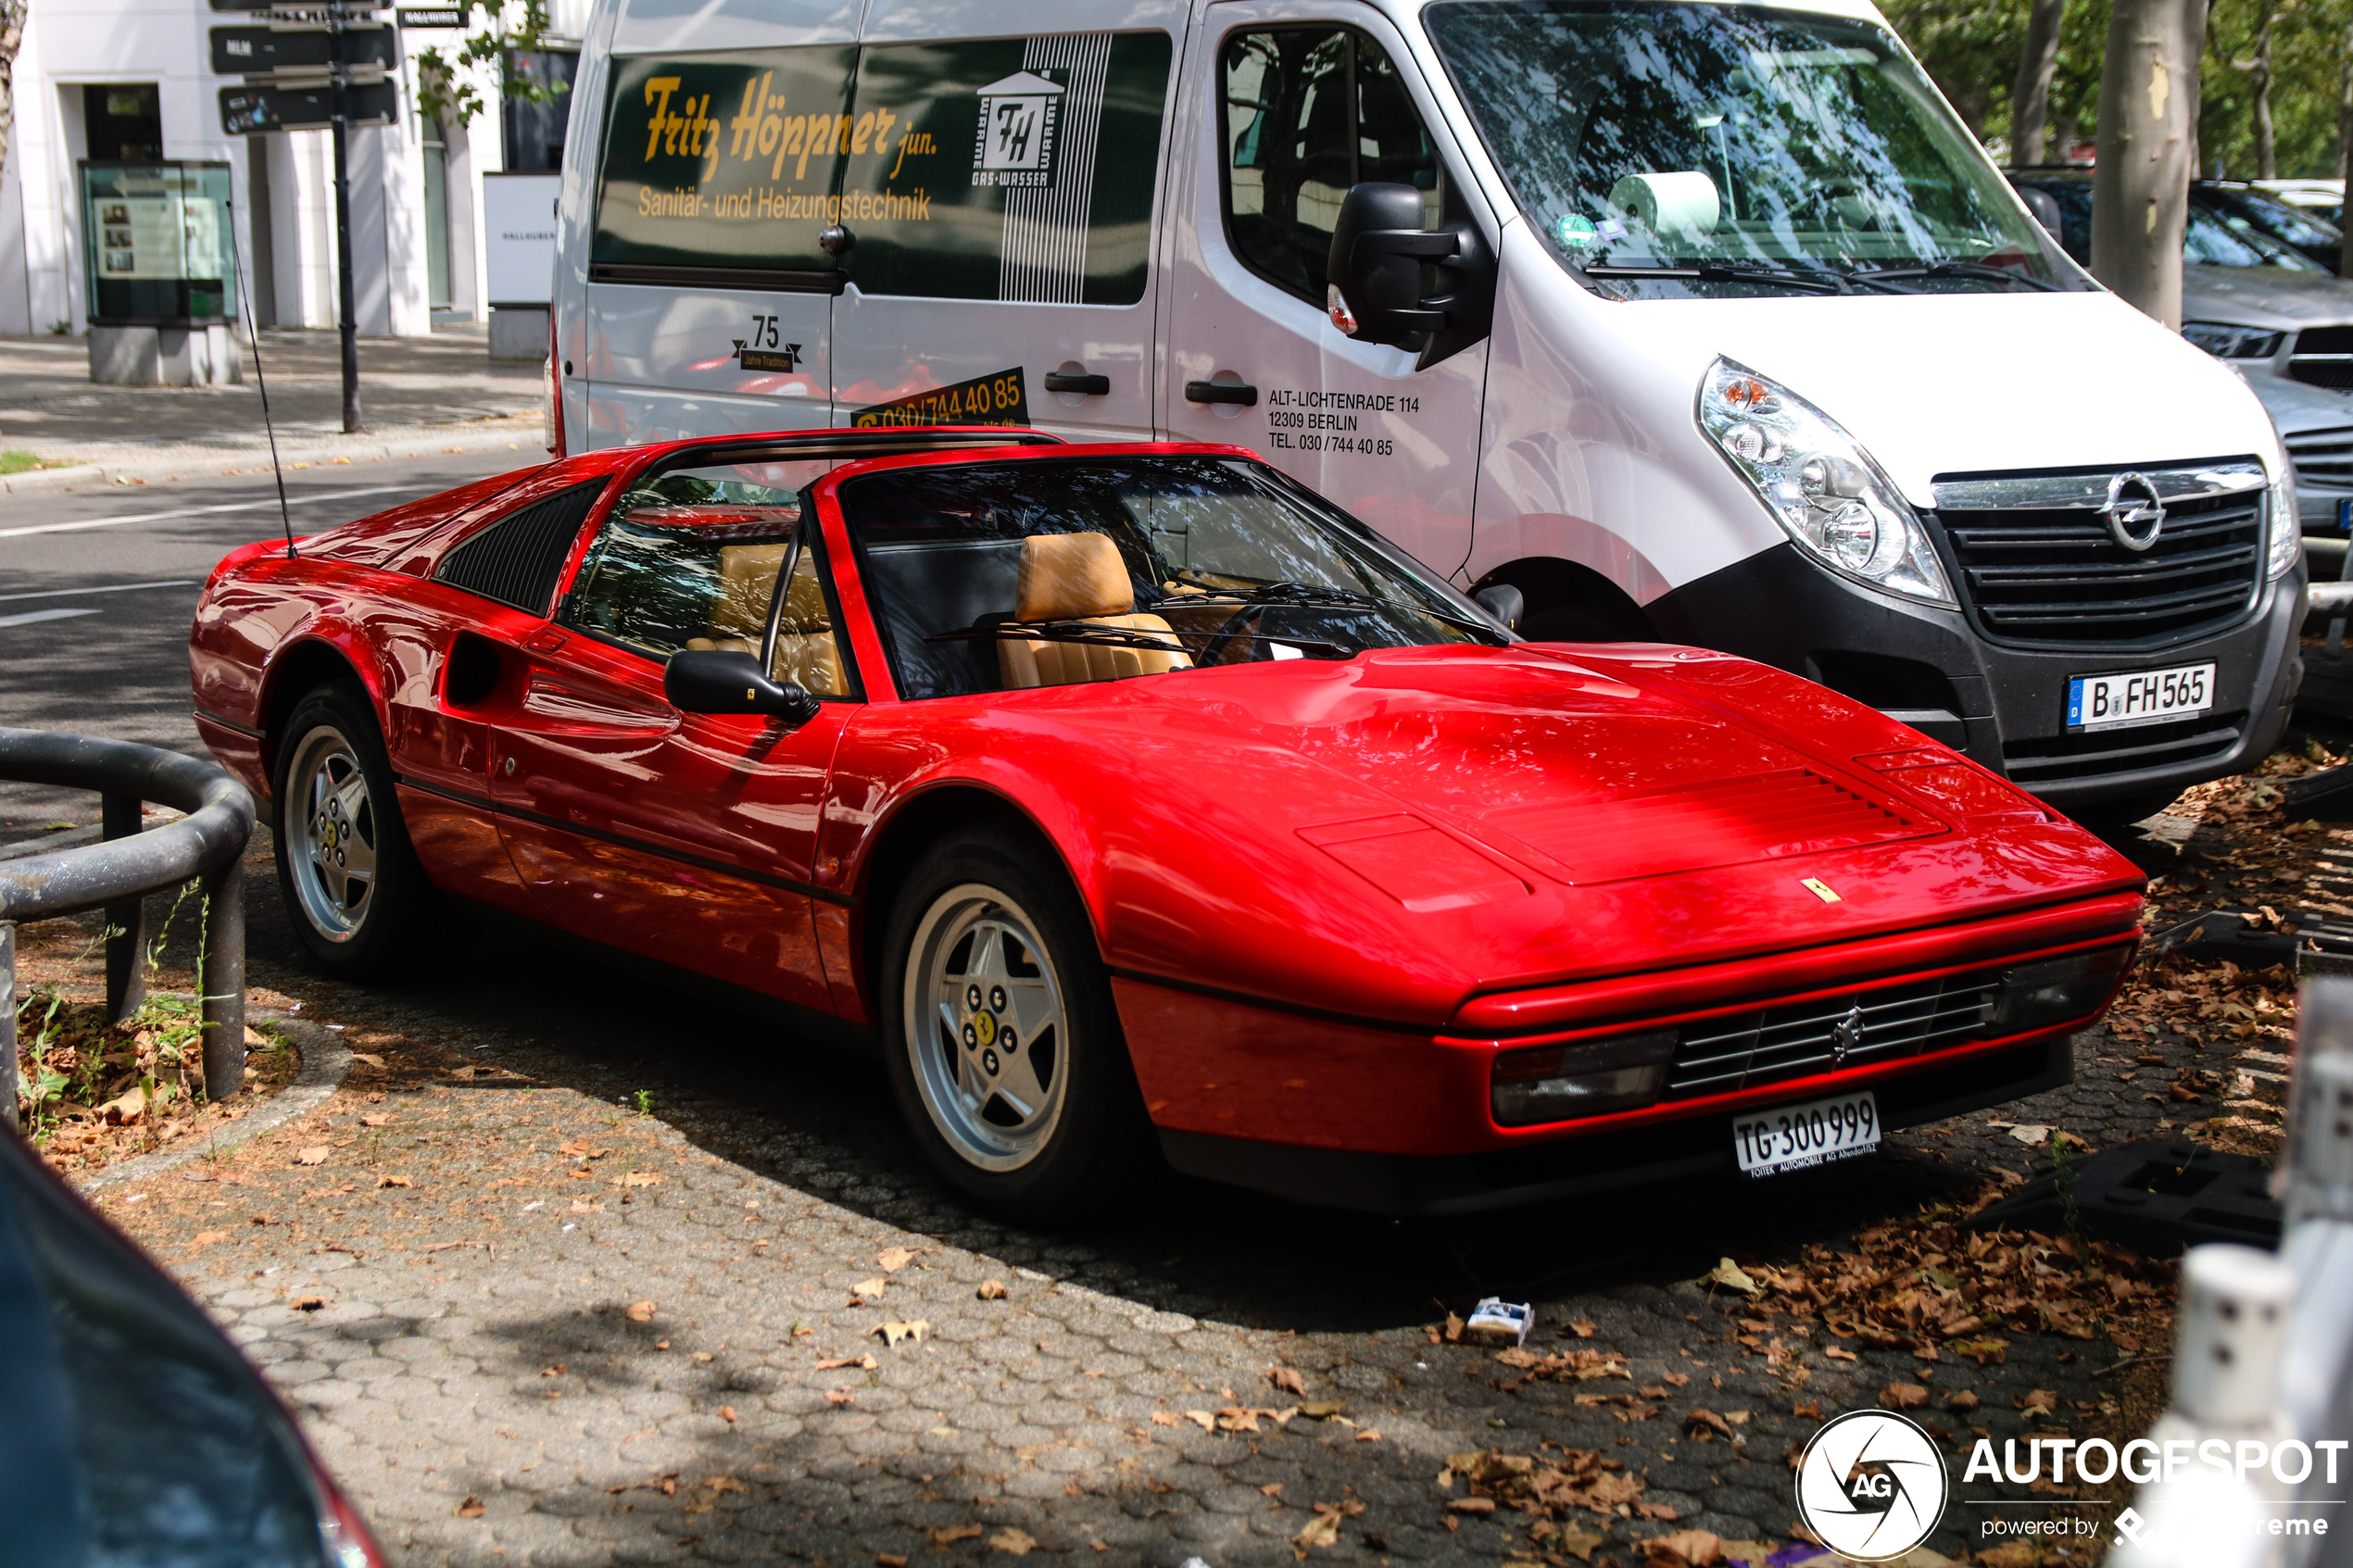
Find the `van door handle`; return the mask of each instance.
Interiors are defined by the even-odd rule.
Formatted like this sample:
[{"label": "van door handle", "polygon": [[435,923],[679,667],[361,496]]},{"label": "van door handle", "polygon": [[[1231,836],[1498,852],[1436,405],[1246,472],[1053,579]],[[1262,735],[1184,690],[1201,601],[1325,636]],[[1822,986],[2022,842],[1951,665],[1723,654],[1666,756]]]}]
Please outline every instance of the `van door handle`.
[{"label": "van door handle", "polygon": [[1245,407],[1255,407],[1259,400],[1258,388],[1249,384],[1196,380],[1187,383],[1185,393],[1188,402],[1205,404],[1231,404]]},{"label": "van door handle", "polygon": [[1108,395],[1112,389],[1108,375],[1078,372],[1048,371],[1043,378],[1044,390],[1052,393],[1075,393],[1088,395]]}]

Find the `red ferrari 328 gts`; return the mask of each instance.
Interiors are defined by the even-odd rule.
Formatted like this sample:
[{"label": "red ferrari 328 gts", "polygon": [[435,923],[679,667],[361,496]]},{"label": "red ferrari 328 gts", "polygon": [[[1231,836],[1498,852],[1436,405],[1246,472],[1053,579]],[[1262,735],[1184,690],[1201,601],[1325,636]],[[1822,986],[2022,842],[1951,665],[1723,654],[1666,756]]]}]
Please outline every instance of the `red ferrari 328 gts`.
[{"label": "red ferrari 328 gts", "polygon": [[2070,1076],[2069,1035],[2102,1012],[2134,951],[2141,877],[2123,859],[1994,775],[1874,711],[1777,670],[1694,647],[1528,644],[1508,633],[1509,593],[1475,603],[1246,451],[1198,445],[1065,445],[1026,432],[925,430],[730,437],[592,452],[463,487],[313,536],[236,550],[207,583],[191,638],[196,719],[215,754],[272,804],[280,877],[300,936],[326,970],[360,978],[431,963],[469,906],[507,912],[878,1032],[906,1122],[945,1177],[981,1202],[1028,1219],[1071,1218],[1118,1199],[1151,1162],[1324,1203],[1432,1214],[1683,1173],[1773,1173],[1869,1152],[1886,1130],[2047,1089]]}]

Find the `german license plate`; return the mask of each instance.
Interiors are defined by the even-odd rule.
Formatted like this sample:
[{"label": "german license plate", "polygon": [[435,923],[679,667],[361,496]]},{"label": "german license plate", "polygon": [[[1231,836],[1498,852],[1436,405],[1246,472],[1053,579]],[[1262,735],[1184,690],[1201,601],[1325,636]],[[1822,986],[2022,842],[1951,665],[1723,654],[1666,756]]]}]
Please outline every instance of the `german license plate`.
[{"label": "german license plate", "polygon": [[2141,671],[2074,677],[2070,681],[2065,726],[2070,732],[2098,731],[2151,723],[2206,711],[2214,706],[2216,663],[2204,663]]},{"label": "german license plate", "polygon": [[1881,1145],[1881,1128],[1873,1093],[1863,1091],[1736,1118],[1733,1128],[1736,1156],[1743,1173],[1759,1177],[1844,1160],[1876,1151]]}]

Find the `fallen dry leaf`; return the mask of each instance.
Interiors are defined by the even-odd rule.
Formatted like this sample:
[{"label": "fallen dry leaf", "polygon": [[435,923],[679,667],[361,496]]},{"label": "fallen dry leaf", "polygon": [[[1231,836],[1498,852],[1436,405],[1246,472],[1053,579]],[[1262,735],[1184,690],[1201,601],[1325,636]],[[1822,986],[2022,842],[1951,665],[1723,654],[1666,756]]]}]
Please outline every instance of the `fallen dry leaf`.
[{"label": "fallen dry leaf", "polygon": [[719,1418],[727,1423],[734,1424],[738,1420],[737,1413],[732,1406],[722,1406],[716,1412]]},{"label": "fallen dry leaf", "polygon": [[1344,1402],[1340,1400],[1311,1400],[1302,1402],[1298,1408],[1300,1413],[1312,1419],[1322,1420],[1340,1415],[1345,1408]]},{"label": "fallen dry leaf", "polygon": [[1974,1390],[1961,1389],[1949,1394],[1944,1402],[1947,1409],[1962,1413],[1966,1413],[1976,1409],[1982,1401]]},{"label": "fallen dry leaf", "polygon": [[1572,1520],[1562,1526],[1551,1538],[1550,1544],[1581,1562],[1590,1562],[1594,1549],[1605,1541],[1606,1536],[1602,1532],[1590,1529],[1579,1522]]},{"label": "fallen dry leaf", "polygon": [[1214,1432],[1216,1426],[1216,1416],[1213,1412],[1206,1411],[1188,1411],[1183,1413],[1186,1419],[1193,1421],[1205,1431]]},{"label": "fallen dry leaf", "polygon": [[2030,1148],[2042,1147],[2049,1138],[2052,1129],[2045,1125],[2024,1124],[2011,1126],[2008,1130],[2011,1138]]},{"label": "fallen dry leaf", "polygon": [[934,1250],[927,1248],[891,1247],[884,1249],[878,1255],[878,1261],[886,1273],[894,1273],[902,1271],[918,1256]]},{"label": "fallen dry leaf", "polygon": [[852,1391],[838,1388],[826,1390],[826,1397],[830,1404],[836,1407],[847,1406],[855,1402],[856,1397]]},{"label": "fallen dry leaf", "polygon": [[822,1360],[816,1363],[816,1369],[820,1371],[856,1367],[870,1371],[877,1369],[879,1362],[870,1354],[862,1354],[854,1357],[845,1357]]},{"label": "fallen dry leaf", "polygon": [[1760,1295],[1761,1288],[1755,1280],[1737,1265],[1730,1257],[1723,1257],[1717,1267],[1696,1283],[1718,1286],[1750,1296]]},{"label": "fallen dry leaf", "polygon": [[1302,1549],[1328,1548],[1337,1544],[1343,1516],[1335,1512],[1330,1513],[1318,1512],[1292,1538],[1294,1546]]},{"label": "fallen dry leaf", "polygon": [[917,1319],[902,1322],[887,1322],[880,1324],[875,1331],[885,1338],[887,1347],[896,1347],[903,1340],[911,1338],[918,1343],[922,1342],[931,1328],[927,1320]]},{"label": "fallen dry leaf", "polygon": [[1266,1375],[1271,1385],[1280,1390],[1303,1397],[1307,1391],[1302,1374],[1292,1368],[1278,1366],[1269,1370]]},{"label": "fallen dry leaf", "polygon": [[585,1160],[600,1159],[611,1151],[609,1148],[594,1147],[583,1139],[560,1144],[560,1152]]},{"label": "fallen dry leaf", "polygon": [[351,1060],[381,1070],[385,1066],[382,1055],[354,1051],[349,1053]]},{"label": "fallen dry leaf", "polygon": [[360,1120],[363,1126],[373,1128],[383,1127],[395,1119],[390,1113],[372,1113],[363,1115]]},{"label": "fallen dry leaf", "polygon": [[985,1300],[1004,1299],[1008,1294],[1006,1286],[1000,1280],[989,1278],[981,1284],[976,1292],[977,1298]]},{"label": "fallen dry leaf", "polygon": [[1880,1394],[1880,1403],[1883,1408],[1900,1411],[1920,1407],[1927,1403],[1930,1391],[1923,1386],[1902,1382],[1891,1382]]},{"label": "fallen dry leaf", "polygon": [[469,1496],[456,1510],[457,1516],[463,1518],[478,1518],[483,1516],[486,1511],[484,1502],[477,1497]]},{"label": "fallen dry leaf", "polygon": [[1684,1419],[1683,1429],[1692,1436],[1705,1440],[1712,1434],[1730,1438],[1732,1435],[1730,1424],[1721,1415],[1704,1408],[1694,1407]]},{"label": "fallen dry leaf", "polygon": [[934,1546],[946,1546],[958,1541],[977,1538],[983,1535],[984,1527],[976,1523],[960,1525],[934,1527],[928,1534]]},{"label": "fallen dry leaf", "polygon": [[663,1178],[660,1173],[638,1171],[628,1173],[619,1178],[617,1184],[625,1187],[641,1188],[660,1184]]},{"label": "fallen dry leaf", "polygon": [[408,1188],[413,1185],[411,1178],[404,1174],[386,1174],[380,1178],[379,1188]]},{"label": "fallen dry leaf", "polygon": [[327,1303],[324,1296],[314,1294],[295,1297],[288,1304],[292,1309],[298,1311],[314,1311],[323,1309]]},{"label": "fallen dry leaf", "polygon": [[1446,1504],[1448,1512],[1464,1514],[1485,1515],[1494,1513],[1497,1505],[1493,1499],[1481,1496],[1452,1499]]},{"label": "fallen dry leaf", "polygon": [[331,1149],[325,1145],[306,1146],[296,1151],[296,1163],[304,1166],[313,1167],[322,1164],[329,1157]]},{"label": "fallen dry leaf", "polygon": [[1645,1550],[1644,1568],[1711,1568],[1724,1560],[1722,1540],[1713,1533],[1700,1530],[1684,1530],[1642,1543]]},{"label": "fallen dry leaf", "polygon": [[1151,1423],[1156,1425],[1174,1427],[1181,1424],[1182,1418],[1175,1412],[1166,1411],[1154,1411],[1151,1417]]},{"label": "fallen dry leaf", "polygon": [[1567,1332],[1579,1338],[1591,1338],[1597,1333],[1597,1325],[1591,1321],[1583,1320],[1570,1322],[1567,1326]]},{"label": "fallen dry leaf", "polygon": [[195,1245],[201,1246],[213,1245],[226,1240],[226,1233],[215,1230],[206,1230],[198,1233],[194,1239]]},{"label": "fallen dry leaf", "polygon": [[1354,1440],[1360,1442],[1376,1442],[1381,1440],[1382,1435],[1377,1428],[1365,1427],[1356,1430]]},{"label": "fallen dry leaf", "polygon": [[862,1282],[852,1286],[853,1294],[871,1299],[878,1299],[883,1296],[889,1282],[886,1278],[877,1277]]},{"label": "fallen dry leaf", "polygon": [[648,1323],[656,1311],[656,1304],[650,1300],[642,1300],[631,1304],[626,1310],[626,1316],[630,1322],[641,1323]]},{"label": "fallen dry leaf", "polygon": [[1037,1547],[1036,1540],[1017,1526],[1007,1525],[998,1534],[988,1538],[988,1545],[996,1550],[1017,1556],[1025,1555]]}]

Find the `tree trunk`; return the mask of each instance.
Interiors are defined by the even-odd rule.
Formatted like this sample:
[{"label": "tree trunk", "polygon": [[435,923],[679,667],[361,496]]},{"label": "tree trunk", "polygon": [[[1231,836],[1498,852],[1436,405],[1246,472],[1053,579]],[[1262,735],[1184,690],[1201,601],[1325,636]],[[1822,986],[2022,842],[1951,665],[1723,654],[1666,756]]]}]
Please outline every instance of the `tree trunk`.
[{"label": "tree trunk", "polygon": [[0,169],[4,169],[13,133],[13,67],[21,44],[29,0],[0,0]]},{"label": "tree trunk", "polygon": [[2252,91],[2252,129],[2258,180],[2276,179],[2276,148],[2271,94],[2272,80],[2272,38],[2277,6],[2267,0],[2260,10],[2250,57],[2245,64]]},{"label": "tree trunk", "polygon": [[2114,0],[2101,84],[2091,270],[2108,287],[2171,329],[2178,330],[2182,317],[2183,251],[2189,181],[2195,169],[2198,71],[2206,22],[2206,0]]},{"label": "tree trunk", "polygon": [[2043,163],[2046,155],[2046,124],[2049,92],[2055,70],[2067,0],[2032,0],[2012,99],[2011,166],[2018,169]]}]

